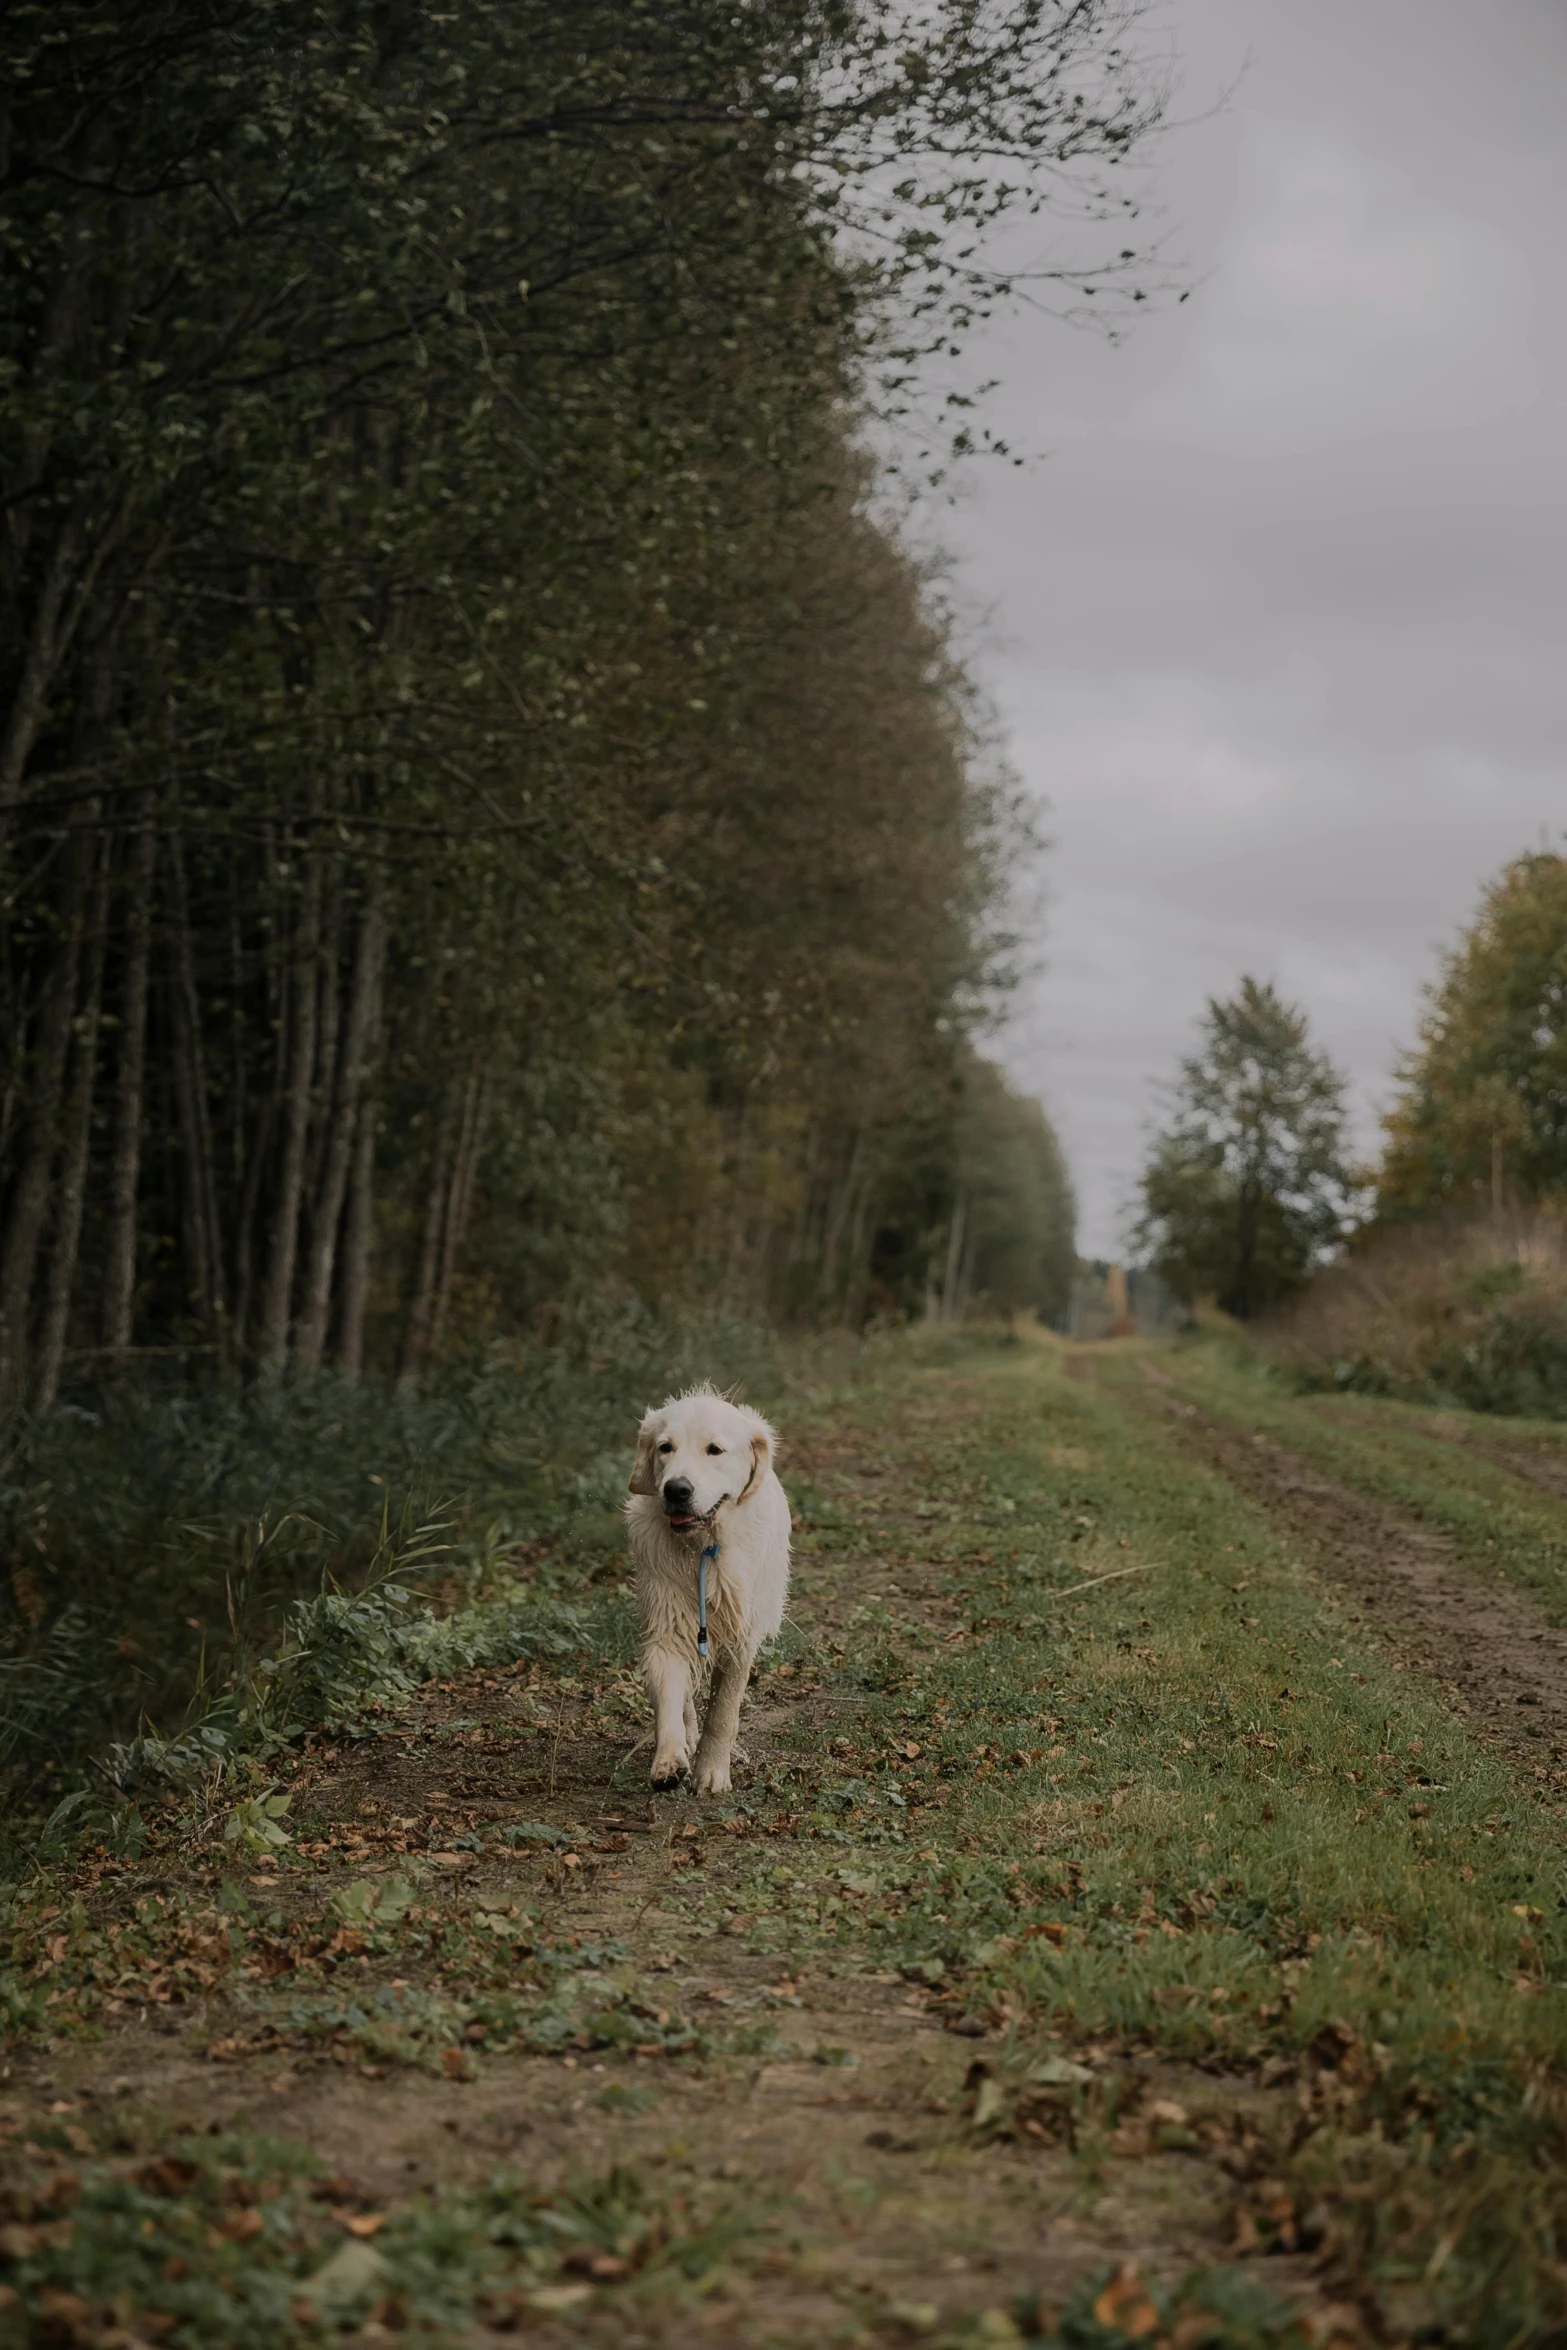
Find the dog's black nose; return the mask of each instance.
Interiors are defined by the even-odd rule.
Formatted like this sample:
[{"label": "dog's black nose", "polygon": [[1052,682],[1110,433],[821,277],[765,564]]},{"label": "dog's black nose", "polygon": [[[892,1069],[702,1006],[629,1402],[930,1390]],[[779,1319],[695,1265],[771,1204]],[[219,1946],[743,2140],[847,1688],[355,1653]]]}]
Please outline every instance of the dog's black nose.
[{"label": "dog's black nose", "polygon": [[663,1490],[663,1500],[666,1513],[680,1515],[689,1513],[693,1497],[693,1487],[690,1480],[683,1478],[672,1478],[665,1483]]}]

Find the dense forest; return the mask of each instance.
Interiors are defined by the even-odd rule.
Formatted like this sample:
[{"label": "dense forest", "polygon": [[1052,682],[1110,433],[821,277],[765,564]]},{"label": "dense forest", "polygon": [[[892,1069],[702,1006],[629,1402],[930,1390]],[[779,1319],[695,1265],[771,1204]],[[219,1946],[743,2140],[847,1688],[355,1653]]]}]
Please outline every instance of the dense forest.
[{"label": "dense forest", "polygon": [[1034,296],[1091,313],[1144,298],[1135,188],[1119,176],[1161,109],[1121,0],[944,0],[936,7],[524,1],[54,0],[6,12],[0,128],[0,869],[4,873],[0,1406],[48,1406],[66,1377],[144,1354],[197,1352],[264,1378],[328,1363],[408,1374],[488,1329],[544,1327],[604,1290],[805,1320],[958,1308],[978,1295],[1049,1307],[1071,1264],[1070,1191],[1049,1135],[975,1055],[1014,955],[1004,910],[1029,829],[964,672],[935,580],[892,525],[870,440],[928,478],[983,437],[964,391],[939,388],[969,324],[1016,289],[983,259],[1017,220],[1064,213],[1071,237],[1031,272]]}]

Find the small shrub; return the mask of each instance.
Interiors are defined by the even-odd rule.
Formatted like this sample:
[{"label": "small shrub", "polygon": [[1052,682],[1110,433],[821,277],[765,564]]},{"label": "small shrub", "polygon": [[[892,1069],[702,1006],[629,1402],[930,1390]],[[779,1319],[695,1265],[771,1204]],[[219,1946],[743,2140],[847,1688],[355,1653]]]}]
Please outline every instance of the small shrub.
[{"label": "small shrub", "polygon": [[351,1729],[423,1678],[523,1656],[621,1656],[629,1639],[623,1607],[611,1588],[589,1588],[621,1541],[617,1515],[635,1422],[649,1401],[697,1378],[745,1382],[762,1398],[779,1377],[772,1342],[747,1324],[719,1322],[677,1328],[629,1307],[546,1346],[495,1345],[418,1388],[349,1383],[333,1372],[256,1389],[192,1388],[151,1376],[75,1397],[44,1417],[14,1420],[0,1450],[0,1784],[10,1799],[0,1843],[36,1843],[27,1826],[79,1782],[92,1755],[119,1791],[223,1777],[238,1750],[265,1748],[306,1723]]},{"label": "small shrub", "polygon": [[1445,1220],[1387,1233],[1318,1277],[1303,1300],[1260,1333],[1265,1353],[1308,1387],[1369,1393],[1542,1418],[1567,1418],[1567,1227],[1543,1211],[1516,1211],[1462,1222]]}]

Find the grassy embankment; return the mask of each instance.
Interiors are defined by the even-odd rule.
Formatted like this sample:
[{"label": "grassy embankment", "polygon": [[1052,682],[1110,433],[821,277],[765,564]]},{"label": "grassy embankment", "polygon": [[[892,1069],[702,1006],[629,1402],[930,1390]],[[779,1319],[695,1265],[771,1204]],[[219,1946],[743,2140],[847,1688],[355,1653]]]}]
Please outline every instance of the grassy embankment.
[{"label": "grassy embankment", "polygon": [[[1126,1347],[1074,1378],[1060,1349],[946,1344],[867,1357],[853,1380],[785,1396],[801,1525],[796,1625],[755,1692],[756,1768],[731,1803],[650,1806],[624,1753],[642,1728],[614,1587],[609,1483],[493,1603],[517,1614],[530,1577],[607,1596],[597,1641],[506,1669],[502,1635],[423,1687],[374,1688],[267,1761],[289,1804],[270,1852],[256,1791],[209,1784],[149,1809],[139,1858],[84,1854],[38,1869],[12,1898],[8,2323],[35,2340],[294,2343],[335,2322],[455,2340],[470,2325],[609,2341],[852,2339],[1257,2346],[1293,2340],[1544,2343],[1567,2314],[1559,2263],[1567,1973],[1559,1822],[1527,1784],[1355,1626],[1294,1535],[1205,1463]],[[1518,1576],[1551,1607],[1567,1510],[1403,1412],[1348,1418],[1205,1354],[1160,1358],[1182,1393],[1452,1527],[1468,1569]]]}]

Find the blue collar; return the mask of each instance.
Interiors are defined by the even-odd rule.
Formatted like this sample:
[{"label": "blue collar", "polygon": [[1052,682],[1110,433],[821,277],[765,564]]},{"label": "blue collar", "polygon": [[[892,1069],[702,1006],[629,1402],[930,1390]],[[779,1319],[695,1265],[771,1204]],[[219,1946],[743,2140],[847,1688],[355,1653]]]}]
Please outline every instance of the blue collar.
[{"label": "blue collar", "polygon": [[707,1570],[709,1561],[716,1561],[719,1555],[719,1544],[715,1541],[707,1545],[702,1551],[699,1562],[699,1626],[697,1647],[699,1658],[706,1661],[709,1654],[707,1623]]}]

